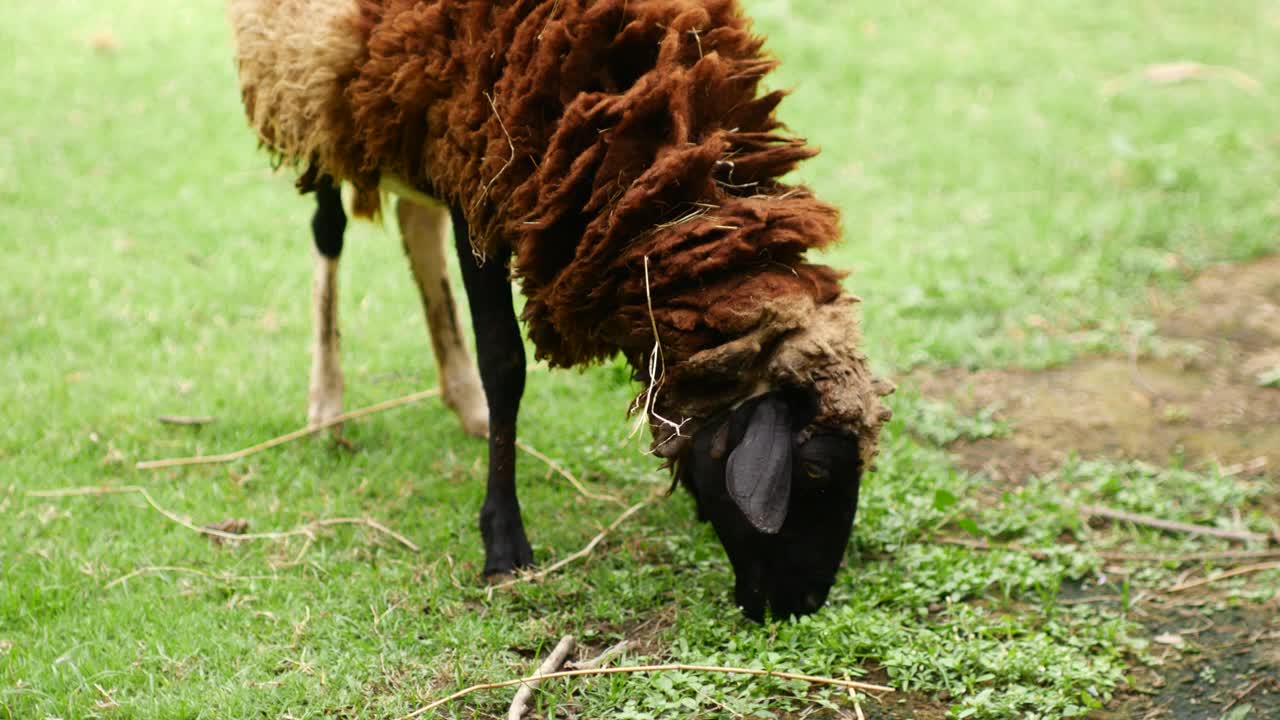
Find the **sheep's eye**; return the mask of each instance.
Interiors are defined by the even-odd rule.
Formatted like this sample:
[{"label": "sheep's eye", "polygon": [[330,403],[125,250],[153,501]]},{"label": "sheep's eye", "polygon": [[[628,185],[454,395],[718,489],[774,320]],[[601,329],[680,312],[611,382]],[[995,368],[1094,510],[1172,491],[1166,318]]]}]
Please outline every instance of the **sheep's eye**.
[{"label": "sheep's eye", "polygon": [[826,476],[826,470],[821,464],[814,462],[804,462],[802,465],[802,469],[809,479],[820,480]]}]

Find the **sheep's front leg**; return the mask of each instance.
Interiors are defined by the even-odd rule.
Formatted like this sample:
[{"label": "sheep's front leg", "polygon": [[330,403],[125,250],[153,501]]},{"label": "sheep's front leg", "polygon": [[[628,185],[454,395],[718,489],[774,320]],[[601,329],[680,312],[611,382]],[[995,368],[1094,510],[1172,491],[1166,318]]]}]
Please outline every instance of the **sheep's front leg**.
[{"label": "sheep's front leg", "polygon": [[522,523],[515,482],[517,416],[525,381],[525,354],[519,326],[514,309],[505,253],[479,264],[473,255],[465,217],[456,207],[452,209],[455,242],[470,306],[476,342],[480,374],[489,410],[489,457],[486,495],[480,516],[480,527],[485,546],[485,576],[503,574],[532,563],[532,552]]},{"label": "sheep's front leg", "polygon": [[405,251],[420,294],[440,378],[443,402],[455,412],[467,433],[480,437],[487,435],[488,421],[486,402],[475,367],[461,336],[461,326],[447,272],[446,249],[449,227],[449,210],[441,205],[426,205],[400,198],[397,204],[397,214]]},{"label": "sheep's front leg", "polygon": [[312,300],[313,330],[312,362],[309,387],[308,408],[308,423],[315,425],[329,420],[342,413],[344,383],[341,365],[338,319],[338,264],[342,249],[346,220],[339,189],[327,176],[319,184],[315,192],[317,206],[311,222],[315,252],[315,265]]}]

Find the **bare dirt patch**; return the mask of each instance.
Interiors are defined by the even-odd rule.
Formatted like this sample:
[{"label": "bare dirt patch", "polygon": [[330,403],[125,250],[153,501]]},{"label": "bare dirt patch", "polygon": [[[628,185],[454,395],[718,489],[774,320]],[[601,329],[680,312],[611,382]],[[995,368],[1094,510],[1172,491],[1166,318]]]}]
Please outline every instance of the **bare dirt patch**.
[{"label": "bare dirt patch", "polygon": [[[860,702],[865,720],[943,720],[948,717],[949,707],[946,703],[917,694],[889,696],[880,701],[864,699]],[[847,712],[844,716],[837,716],[842,720],[852,717]]]},{"label": "bare dirt patch", "polygon": [[1042,372],[1019,370],[948,371],[915,374],[906,379],[928,397],[947,400],[966,412],[990,407],[1014,429],[1008,437],[956,443],[952,448],[964,468],[983,471],[998,480],[1016,481],[1060,466],[1069,454],[1143,460],[1163,464],[1180,455],[1193,462],[1247,463],[1264,457],[1272,469],[1280,463],[1280,388],[1264,387],[1260,380],[1280,366],[1280,257],[1271,257],[1241,265],[1218,266],[1202,273],[1180,297],[1153,301],[1158,337],[1179,350],[1171,357],[1094,357]]}]

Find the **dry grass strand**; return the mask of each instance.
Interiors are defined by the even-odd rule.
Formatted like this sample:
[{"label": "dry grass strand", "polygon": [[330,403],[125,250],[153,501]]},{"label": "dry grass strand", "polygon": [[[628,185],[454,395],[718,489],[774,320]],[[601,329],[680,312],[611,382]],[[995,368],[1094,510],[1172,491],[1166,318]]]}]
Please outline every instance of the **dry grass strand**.
[{"label": "dry grass strand", "polygon": [[[140,462],[134,467],[145,470],[206,464],[218,464],[231,462],[299,439],[345,422],[417,402],[440,394],[439,389],[430,389],[342,414],[328,421],[304,428],[237,451],[225,454],[154,460]],[[624,504],[621,499],[612,495],[592,492],[579,480],[558,463],[523,441],[517,441],[517,445],[521,450],[545,463],[554,471],[566,479],[583,496],[594,500],[612,502],[619,505]]]},{"label": "dry grass strand", "polygon": [[402,717],[397,720],[414,720],[439,707],[476,692],[491,689],[497,689],[524,684],[534,679],[545,680],[554,678],[654,672],[689,672],[746,675],[791,680],[815,684],[841,687],[871,693],[888,693],[897,692],[894,688],[875,684],[778,671],[731,667],[676,664],[663,664],[559,671],[535,677],[474,685],[432,702]]},{"label": "dry grass strand", "polygon": [[327,421],[306,427],[287,434],[238,451],[219,455],[202,456],[142,461],[135,465],[135,469],[146,470],[205,464],[228,463],[319,432],[352,420],[440,395],[440,390],[436,388],[423,391],[339,415]]},{"label": "dry grass strand", "polygon": [[544,463],[552,470],[566,479],[581,495],[590,499],[623,505],[624,501],[614,495],[592,492],[577,478],[562,466],[548,456],[542,453],[522,440],[517,440],[516,444],[519,449]]},{"label": "dry grass strand", "polygon": [[420,552],[420,547],[403,535],[368,517],[354,518],[337,518],[317,520],[287,531],[256,533],[233,533],[210,527],[196,525],[160,505],[145,488],[138,486],[122,486],[118,487],[88,487],[43,491],[28,491],[28,497],[52,498],[138,493],[155,510],[176,524],[202,535],[225,540],[243,541],[260,540],[277,540],[297,536],[314,537],[314,531],[319,528],[340,525],[359,525],[366,526],[390,537],[414,552]]},{"label": "dry grass strand", "polygon": [[241,582],[257,580],[276,580],[275,576],[260,575],[256,576],[238,576],[227,574],[213,574],[194,568],[178,566],[144,566],[136,569],[105,584],[103,589],[109,589],[141,575],[165,573],[183,573],[196,575],[222,582]]},{"label": "dry grass strand", "polygon": [[1176,593],[1211,584],[1223,580],[1244,575],[1271,570],[1280,570],[1280,561],[1274,562],[1260,563],[1230,570],[1199,580],[1178,584],[1164,590],[1165,593]]},{"label": "dry grass strand", "polygon": [[1078,511],[1087,516],[1141,525],[1175,533],[1209,536],[1239,542],[1268,543],[1273,539],[1268,535],[1246,531],[1225,530],[1217,528],[1161,519],[1100,506],[1081,506]]}]

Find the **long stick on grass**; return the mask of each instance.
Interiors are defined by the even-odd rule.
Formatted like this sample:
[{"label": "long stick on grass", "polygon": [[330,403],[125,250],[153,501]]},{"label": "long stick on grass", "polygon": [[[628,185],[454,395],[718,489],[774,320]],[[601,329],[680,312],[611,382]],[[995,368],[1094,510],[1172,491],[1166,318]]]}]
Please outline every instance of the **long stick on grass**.
[{"label": "long stick on grass", "polygon": [[806,682],[812,684],[836,686],[867,692],[882,693],[897,692],[892,687],[846,680],[777,671],[745,668],[675,664],[663,664],[559,671],[537,676],[492,683],[477,684],[430,703],[397,720],[413,720],[439,707],[476,692],[525,684],[533,680],[544,680],[564,677],[661,672],[689,672],[748,675]]},{"label": "long stick on grass", "polygon": [[196,525],[160,505],[145,488],[138,486],[122,486],[118,487],[89,487],[44,491],[31,491],[26,494],[30,497],[57,498],[80,496],[97,496],[113,494],[139,494],[155,510],[170,520],[185,528],[203,535],[233,541],[260,540],[275,540],[298,536],[312,537],[317,528],[338,525],[360,525],[368,527],[391,537],[412,551],[419,552],[420,547],[403,535],[368,517],[356,518],[337,518],[316,520],[288,531],[240,534]]},{"label": "long stick on grass", "polygon": [[1252,542],[1267,543],[1273,539],[1268,535],[1246,531],[1232,531],[1206,526],[1172,521],[1116,510],[1101,506],[1082,506],[1078,510],[1087,515],[1136,524],[1171,532],[1210,536],[1240,542]]},{"label": "long stick on grass", "polygon": [[413,394],[342,414],[324,422],[308,426],[287,434],[241,450],[225,454],[143,461],[136,464],[135,469],[145,470],[205,464],[228,463],[316,433],[345,422],[440,395],[440,390],[436,388],[418,392]]},{"label": "long stick on grass", "polygon": [[984,552],[1001,551],[1019,552],[1028,555],[1037,560],[1046,560],[1049,556],[1048,552],[1042,549],[1028,548],[1015,543],[1003,544],[993,544],[984,539],[973,539],[944,536],[932,538],[932,541],[944,544],[968,548]]},{"label": "long stick on grass", "polygon": [[1211,560],[1225,561],[1242,560],[1280,560],[1280,550],[1241,550],[1237,551],[1216,551],[1198,552],[1178,554],[1174,553],[1135,553],[1113,552],[1104,551],[1096,553],[1101,559],[1116,561],[1143,561],[1184,563]]},{"label": "long stick on grass", "polygon": [[[1275,550],[1243,550],[1213,551],[1186,553],[1131,553],[1107,551],[1091,551],[1101,559],[1113,561],[1135,561],[1184,563],[1211,560],[1227,561],[1238,560],[1263,560],[1280,559],[1280,549]],[[930,541],[982,551],[1007,551],[1023,553],[1039,560],[1047,559],[1050,555],[1046,549],[1030,548],[1014,543],[994,544],[982,539],[974,539],[945,536],[937,536]],[[1078,544],[1061,546],[1076,552],[1091,552],[1088,546]]]},{"label": "long stick on grass", "polygon": [[[417,402],[440,394],[439,389],[430,389],[339,415],[333,419],[292,432],[234,452],[224,454],[142,461],[134,465],[137,470],[148,470],[206,464],[218,464],[231,462],[305,437],[345,422]],[[570,472],[549,457],[522,441],[516,441],[519,449],[545,463],[554,471],[566,479],[580,494],[590,499],[623,504],[616,496],[592,492]]]},{"label": "long stick on grass", "polygon": [[1176,585],[1165,590],[1166,593],[1176,593],[1214,583],[1223,580],[1243,575],[1270,570],[1280,570],[1280,562],[1270,562],[1246,566],[1198,580]]}]

